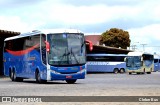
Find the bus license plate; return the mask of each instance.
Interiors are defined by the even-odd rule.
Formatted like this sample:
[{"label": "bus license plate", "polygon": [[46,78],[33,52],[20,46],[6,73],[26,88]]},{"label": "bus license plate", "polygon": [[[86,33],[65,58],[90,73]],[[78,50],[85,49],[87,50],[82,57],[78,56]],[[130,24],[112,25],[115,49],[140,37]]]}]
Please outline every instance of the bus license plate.
[{"label": "bus license plate", "polygon": [[72,76],[66,76],[66,78],[72,78]]}]

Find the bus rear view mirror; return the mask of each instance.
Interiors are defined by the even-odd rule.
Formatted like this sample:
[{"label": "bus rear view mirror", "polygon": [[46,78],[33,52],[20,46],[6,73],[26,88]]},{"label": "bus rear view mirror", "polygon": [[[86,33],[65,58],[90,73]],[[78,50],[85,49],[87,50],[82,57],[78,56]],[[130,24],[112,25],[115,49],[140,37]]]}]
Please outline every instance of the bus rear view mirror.
[{"label": "bus rear view mirror", "polygon": [[46,47],[46,51],[49,52],[50,52],[50,46],[49,42],[45,41]]},{"label": "bus rear view mirror", "polygon": [[124,59],[124,62],[126,62],[126,56]]},{"label": "bus rear view mirror", "polygon": [[93,49],[93,43],[91,41],[87,40],[84,41],[89,44],[89,50],[92,51]]}]

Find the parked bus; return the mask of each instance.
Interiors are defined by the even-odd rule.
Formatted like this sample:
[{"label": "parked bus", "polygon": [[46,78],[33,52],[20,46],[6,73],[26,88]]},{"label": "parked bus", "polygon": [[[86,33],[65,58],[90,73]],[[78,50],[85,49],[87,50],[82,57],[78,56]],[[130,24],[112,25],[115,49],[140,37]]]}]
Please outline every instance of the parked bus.
[{"label": "parked bus", "polygon": [[12,81],[23,81],[23,79],[30,79],[28,78],[36,79],[37,83],[42,83],[53,80],[64,80],[68,83],[75,83],[77,79],[83,79],[85,78],[86,70],[86,49],[85,45],[84,34],[78,30],[70,29],[63,30],[59,29],[60,30],[56,30],[52,29],[54,30],[34,31],[30,33],[21,34],[17,36],[6,38],[4,42],[4,71],[5,75],[10,77]]},{"label": "parked bus", "polygon": [[87,72],[110,72],[119,73],[117,72],[124,73],[125,71],[126,63],[124,62],[124,58],[128,55],[122,54],[87,54]]},{"label": "parked bus", "polygon": [[154,72],[159,71],[160,69],[160,56],[156,54],[154,54]]},{"label": "parked bus", "polygon": [[129,74],[135,73],[139,74],[142,73],[140,74],[148,73],[146,74],[151,74],[151,73],[154,69],[154,58],[152,54],[140,52],[129,52],[128,55],[125,60],[126,62],[126,70],[127,70]]}]

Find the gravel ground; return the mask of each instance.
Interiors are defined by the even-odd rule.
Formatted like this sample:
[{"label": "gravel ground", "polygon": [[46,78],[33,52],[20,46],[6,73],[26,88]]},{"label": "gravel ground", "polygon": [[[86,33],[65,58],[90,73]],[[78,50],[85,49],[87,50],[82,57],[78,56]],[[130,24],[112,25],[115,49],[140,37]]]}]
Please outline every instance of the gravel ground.
[{"label": "gravel ground", "polygon": [[[151,74],[138,75],[118,74],[107,73],[93,74],[88,74],[86,79],[77,81],[76,84],[68,84],[64,81],[55,81],[49,82],[45,84],[39,84],[35,83],[35,80],[29,79],[28,81],[27,79],[22,82],[13,82],[8,78],[0,78],[0,85],[1,83],[0,90],[0,96],[160,96],[160,72],[154,72]],[[50,103],[26,103],[24,104],[31,105],[29,104],[41,105],[45,104],[46,105],[138,105],[160,105],[160,103],[152,102],[82,102],[60,102],[54,103],[48,102]],[[14,105],[20,104],[21,105],[23,103],[11,103]],[[10,103],[2,103],[5,104],[12,104]]]}]

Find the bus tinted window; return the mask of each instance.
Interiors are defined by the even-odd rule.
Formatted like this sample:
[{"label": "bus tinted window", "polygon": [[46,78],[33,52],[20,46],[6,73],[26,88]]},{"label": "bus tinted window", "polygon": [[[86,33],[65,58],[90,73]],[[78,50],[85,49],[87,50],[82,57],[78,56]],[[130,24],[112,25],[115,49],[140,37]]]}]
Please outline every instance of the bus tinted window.
[{"label": "bus tinted window", "polygon": [[154,59],[154,63],[157,63],[158,61],[158,59]]},{"label": "bus tinted window", "polygon": [[143,59],[146,60],[153,60],[153,55],[151,55],[143,54]]},{"label": "bus tinted window", "polygon": [[40,44],[40,36],[38,35],[34,36],[30,36],[25,38],[25,48],[23,49],[25,49],[35,46],[36,44]]},{"label": "bus tinted window", "polygon": [[20,38],[18,39],[6,41],[5,45],[5,49],[11,50],[14,51],[18,51],[23,50],[24,42],[24,38]]},{"label": "bus tinted window", "polygon": [[87,56],[87,61],[114,61],[112,62],[116,61],[114,62],[121,61],[123,62],[125,57],[126,56]]}]

